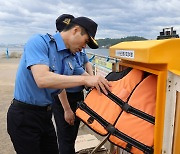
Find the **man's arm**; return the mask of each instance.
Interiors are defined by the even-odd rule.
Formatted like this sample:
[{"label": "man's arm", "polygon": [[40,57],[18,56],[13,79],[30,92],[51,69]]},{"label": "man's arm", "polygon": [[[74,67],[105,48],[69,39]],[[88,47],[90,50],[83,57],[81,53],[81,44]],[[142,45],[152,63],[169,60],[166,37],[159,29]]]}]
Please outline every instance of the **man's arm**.
[{"label": "man's arm", "polygon": [[94,75],[92,65],[90,62],[87,62],[85,65],[85,69],[88,74],[90,75]]},{"label": "man's arm", "polygon": [[71,125],[74,125],[75,116],[69,104],[66,93],[65,88],[58,96],[64,110],[64,115],[65,121]]},{"label": "man's arm", "polygon": [[105,94],[107,94],[107,92],[106,87],[109,91],[110,89],[110,84],[104,77],[100,76],[72,76],[60,75],[49,71],[49,67],[46,65],[33,65],[32,67],[31,65],[31,70],[36,83],[39,88],[52,88],[61,89],[74,87],[84,85],[88,87],[96,87],[96,88],[100,94],[101,93],[100,88],[102,89]]}]

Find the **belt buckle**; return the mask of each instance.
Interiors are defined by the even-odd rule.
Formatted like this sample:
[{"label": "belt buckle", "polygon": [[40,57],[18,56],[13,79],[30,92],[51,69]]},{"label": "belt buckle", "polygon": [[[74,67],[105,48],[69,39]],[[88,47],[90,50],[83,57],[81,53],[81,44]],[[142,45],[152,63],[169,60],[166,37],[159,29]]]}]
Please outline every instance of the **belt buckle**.
[{"label": "belt buckle", "polygon": [[49,106],[51,105],[47,106],[47,111],[50,111],[51,110],[51,106]]}]

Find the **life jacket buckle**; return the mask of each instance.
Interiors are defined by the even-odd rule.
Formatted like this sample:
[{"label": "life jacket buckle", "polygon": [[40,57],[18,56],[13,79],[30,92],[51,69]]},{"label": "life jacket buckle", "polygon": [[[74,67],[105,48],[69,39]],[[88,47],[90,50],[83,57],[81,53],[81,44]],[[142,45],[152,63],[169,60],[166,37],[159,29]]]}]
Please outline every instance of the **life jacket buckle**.
[{"label": "life jacket buckle", "polygon": [[87,107],[87,106],[83,101],[79,101],[81,102],[78,102],[78,107],[80,107],[82,109],[86,109]]},{"label": "life jacket buckle", "polygon": [[92,124],[94,120],[94,118],[93,117],[89,117],[87,121],[88,124]]},{"label": "life jacket buckle", "polygon": [[122,107],[123,111],[126,111],[128,113],[131,106],[127,103],[124,103]]},{"label": "life jacket buckle", "polygon": [[126,148],[125,148],[127,152],[131,152],[132,146],[131,144],[127,143]]},{"label": "life jacket buckle", "polygon": [[108,125],[106,128],[107,131],[112,134],[116,131],[116,129],[113,125],[109,124]]}]

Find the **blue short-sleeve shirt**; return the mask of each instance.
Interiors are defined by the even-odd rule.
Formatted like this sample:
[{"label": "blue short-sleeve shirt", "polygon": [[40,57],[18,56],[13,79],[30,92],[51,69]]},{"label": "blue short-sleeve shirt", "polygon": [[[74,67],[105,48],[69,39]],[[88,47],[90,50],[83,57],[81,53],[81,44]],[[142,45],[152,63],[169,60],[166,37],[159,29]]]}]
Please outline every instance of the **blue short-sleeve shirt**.
[{"label": "blue short-sleeve shirt", "polygon": [[[80,52],[77,52],[75,56],[75,57],[78,64],[84,69],[85,69],[85,65],[89,60],[84,50]],[[72,88],[67,88],[66,91],[71,93],[75,92],[79,92],[83,90],[84,88],[84,86],[80,86]]]},{"label": "blue short-sleeve shirt", "polygon": [[67,75],[80,75],[84,73],[84,70],[77,62],[74,55],[67,49],[66,48],[60,33],[57,33],[52,37],[47,34],[45,35],[35,35],[26,43],[22,57],[17,71],[15,85],[14,98],[20,101],[31,104],[42,106],[44,106],[53,102],[52,97],[51,95],[56,92],[58,92],[58,89],[40,88],[37,85],[33,77],[32,73],[30,69],[31,66],[39,64],[46,65],[48,66],[50,71],[58,74]]}]

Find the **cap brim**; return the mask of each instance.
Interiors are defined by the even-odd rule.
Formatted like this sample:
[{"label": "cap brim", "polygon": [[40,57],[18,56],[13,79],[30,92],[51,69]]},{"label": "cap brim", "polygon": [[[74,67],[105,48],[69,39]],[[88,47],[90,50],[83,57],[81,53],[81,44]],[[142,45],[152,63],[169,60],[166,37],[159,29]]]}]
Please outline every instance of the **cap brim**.
[{"label": "cap brim", "polygon": [[94,38],[90,36],[90,40],[88,44],[87,44],[90,48],[95,49],[97,49],[99,47],[97,42]]}]

